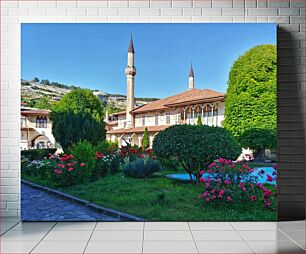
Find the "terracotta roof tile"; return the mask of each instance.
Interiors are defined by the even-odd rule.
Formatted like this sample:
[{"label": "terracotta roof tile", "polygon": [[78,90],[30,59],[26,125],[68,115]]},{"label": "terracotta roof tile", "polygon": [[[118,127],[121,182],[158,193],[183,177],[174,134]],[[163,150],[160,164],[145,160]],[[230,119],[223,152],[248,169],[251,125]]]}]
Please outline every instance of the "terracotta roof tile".
[{"label": "terracotta roof tile", "polygon": [[188,104],[189,102],[200,101],[206,101],[208,102],[218,98],[220,100],[224,98],[224,93],[217,92],[209,89],[202,89],[204,90],[196,89],[192,89],[163,99],[162,99],[149,103],[133,110],[132,111],[133,113],[137,113],[150,111],[161,110],[166,109],[177,104],[181,104],[183,103]]},{"label": "terracotta roof tile", "polygon": [[23,110],[22,112],[21,110],[21,115],[48,115],[52,112],[48,110]]},{"label": "terracotta roof tile", "polygon": [[122,115],[126,114],[126,110],[118,112],[116,112],[109,115],[112,116]]},{"label": "terracotta roof tile", "polygon": [[145,127],[147,127],[149,133],[150,132],[155,132],[163,130],[169,127],[169,125],[158,125],[160,126],[144,126],[131,128],[129,129],[119,129],[108,131],[107,130],[107,134],[122,134],[139,133],[143,133],[145,129]]}]

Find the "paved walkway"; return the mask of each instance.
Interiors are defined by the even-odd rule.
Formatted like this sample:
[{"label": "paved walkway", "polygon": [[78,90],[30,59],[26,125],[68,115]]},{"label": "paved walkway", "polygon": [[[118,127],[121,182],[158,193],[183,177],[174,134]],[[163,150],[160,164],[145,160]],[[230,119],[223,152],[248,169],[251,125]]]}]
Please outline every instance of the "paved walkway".
[{"label": "paved walkway", "polygon": [[69,201],[61,198],[55,195],[47,193],[31,187],[27,185],[22,183],[21,186],[21,219],[25,221],[118,221],[119,219],[108,216],[97,212],[91,209],[75,203]]}]

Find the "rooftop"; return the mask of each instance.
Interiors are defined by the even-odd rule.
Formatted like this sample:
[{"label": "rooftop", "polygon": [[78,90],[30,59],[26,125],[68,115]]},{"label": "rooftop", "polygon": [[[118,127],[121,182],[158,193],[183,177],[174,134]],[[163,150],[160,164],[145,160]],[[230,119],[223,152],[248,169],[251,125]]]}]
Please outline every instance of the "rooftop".
[{"label": "rooftop", "polygon": [[155,101],[134,109],[131,111],[134,113],[147,112],[149,111],[162,110],[166,109],[170,107],[181,105],[186,105],[199,102],[210,102],[218,100],[223,100],[224,98],[224,93],[217,92],[209,89],[202,89],[204,90],[196,89],[192,89],[181,93]]}]

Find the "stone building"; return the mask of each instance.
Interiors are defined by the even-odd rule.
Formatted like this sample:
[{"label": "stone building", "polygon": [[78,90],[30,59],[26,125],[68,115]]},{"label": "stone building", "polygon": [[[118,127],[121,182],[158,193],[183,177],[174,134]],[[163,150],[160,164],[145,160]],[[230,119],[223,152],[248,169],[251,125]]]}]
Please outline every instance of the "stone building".
[{"label": "stone building", "polygon": [[20,146],[22,150],[32,149],[47,148],[52,148],[56,146],[55,140],[52,134],[52,124],[50,120],[50,115],[51,111],[32,108],[21,107],[21,139]]},{"label": "stone building", "polygon": [[141,146],[143,135],[146,126],[150,136],[150,146],[152,146],[153,140],[156,134],[161,131],[172,125],[179,124],[196,124],[198,117],[201,117],[203,124],[214,126],[221,126],[224,118],[224,95],[223,93],[207,89],[197,89],[195,85],[195,79],[192,65],[190,70],[187,90],[175,95],[170,96],[135,108],[134,91],[134,86],[136,73],[136,69],[134,65],[135,52],[132,37],[128,49],[128,62],[125,71],[127,79],[127,103],[126,110],[121,112],[115,113],[106,117],[107,135],[107,140],[117,142],[120,147],[129,143],[133,145]]}]

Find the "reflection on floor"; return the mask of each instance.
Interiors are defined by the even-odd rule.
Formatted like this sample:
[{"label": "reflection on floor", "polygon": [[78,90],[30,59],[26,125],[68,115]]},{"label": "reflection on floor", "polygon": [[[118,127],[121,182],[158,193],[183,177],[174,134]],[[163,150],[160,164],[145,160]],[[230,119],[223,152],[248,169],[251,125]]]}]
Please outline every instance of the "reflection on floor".
[{"label": "reflection on floor", "polygon": [[271,222],[164,222],[57,222],[21,222],[17,219],[11,218],[1,218],[1,253],[291,253],[305,253],[305,221]]}]

